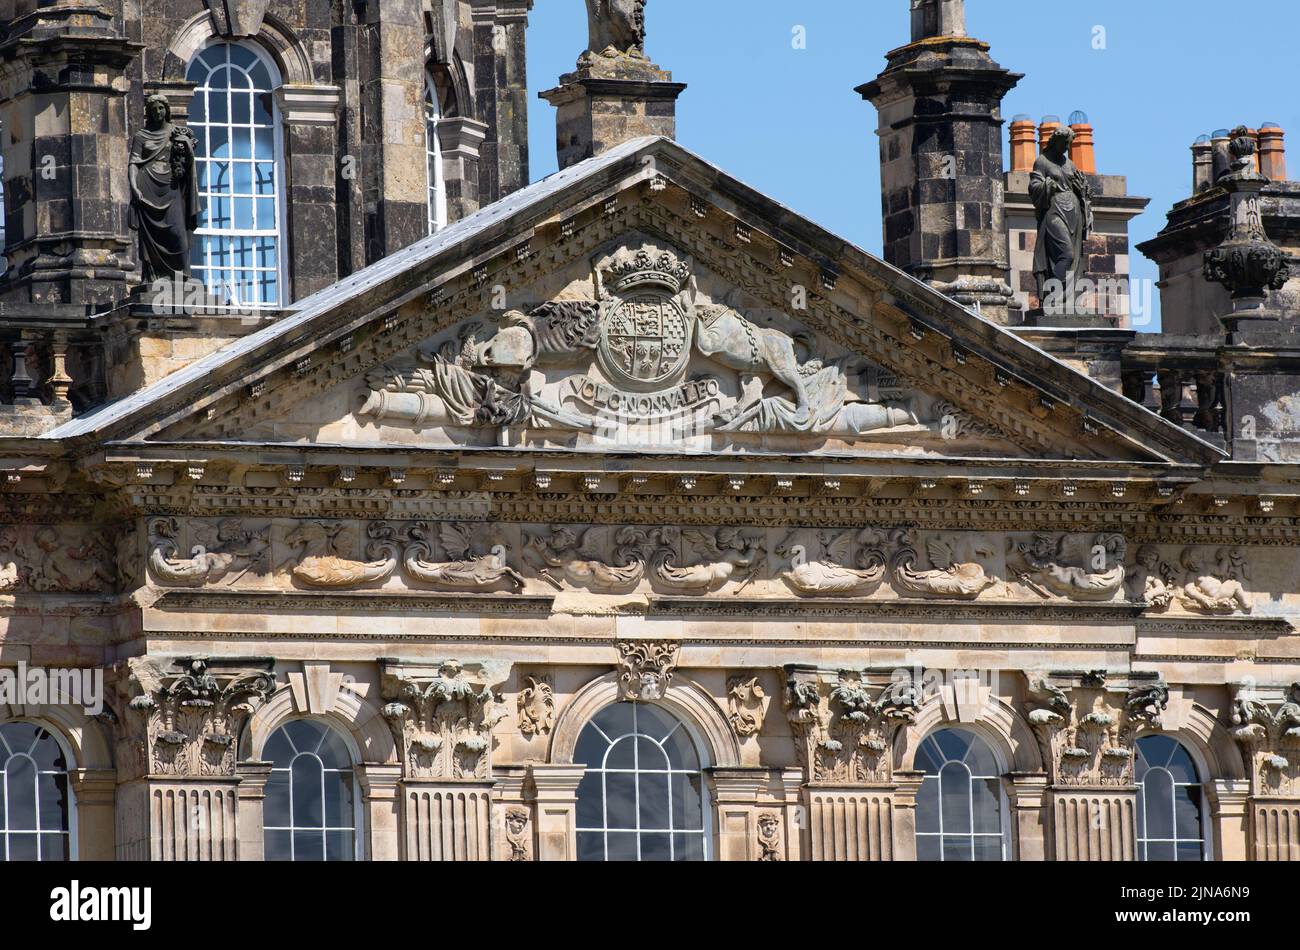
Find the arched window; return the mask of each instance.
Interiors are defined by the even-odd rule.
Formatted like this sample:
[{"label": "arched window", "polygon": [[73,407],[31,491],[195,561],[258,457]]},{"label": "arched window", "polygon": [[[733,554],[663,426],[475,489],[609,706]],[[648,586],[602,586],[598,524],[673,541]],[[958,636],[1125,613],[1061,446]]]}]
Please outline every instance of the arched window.
[{"label": "arched window", "polygon": [[706,858],[705,803],[700,756],[684,724],[659,706],[625,701],[605,708],[583,729],[576,746],[575,763],[588,766],[577,793],[577,843],[579,860],[677,861],[702,860]]},{"label": "arched window", "polygon": [[997,760],[988,744],[973,732],[960,728],[947,728],[932,733],[921,745],[915,760],[915,769],[926,772],[917,800],[916,827],[917,854],[920,860],[943,861],[994,861],[1006,859],[1006,851],[1003,827],[1003,800]]},{"label": "arched window", "polygon": [[1135,781],[1138,785],[1137,840],[1139,861],[1200,861],[1204,859],[1205,842],[1202,823],[1202,790],[1195,765],[1189,753],[1181,744],[1169,736],[1155,734],[1141,737],[1136,743]]},{"label": "arched window", "polygon": [[10,722],[0,726],[0,859],[11,861],[62,861],[70,859],[68,767],[63,750],[52,735],[37,725],[24,722]]},{"label": "arched window", "polygon": [[348,861],[356,858],[354,787],[352,759],[342,738],[332,729],[318,721],[303,719],[288,722],[274,733],[266,744],[263,755],[273,766],[264,801],[264,840],[266,860],[317,861]]},{"label": "arched window", "polygon": [[215,297],[231,307],[276,308],[284,304],[282,229],[283,155],[277,109],[273,93],[281,81],[272,63],[251,44],[218,42],[201,50],[190,65],[186,79],[197,84],[189,114],[189,125],[197,139],[197,175],[204,208],[192,247],[192,271]]},{"label": "arched window", "polygon": [[447,199],[438,128],[443,112],[438,89],[432,77],[426,75],[425,94],[428,201],[428,233],[432,234],[447,225]]}]

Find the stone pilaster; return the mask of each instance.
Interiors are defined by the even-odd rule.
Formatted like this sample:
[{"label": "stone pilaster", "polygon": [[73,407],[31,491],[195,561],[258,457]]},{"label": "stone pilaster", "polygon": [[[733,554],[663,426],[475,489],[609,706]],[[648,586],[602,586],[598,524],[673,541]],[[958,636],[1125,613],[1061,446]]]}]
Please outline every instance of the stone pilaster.
[{"label": "stone pilaster", "polygon": [[437,126],[442,164],[443,178],[446,195],[448,223],[453,222],[477,211],[482,203],[480,189],[482,162],[481,150],[489,129],[484,123],[462,117],[440,119]]},{"label": "stone pilaster", "polygon": [[242,861],[263,861],[265,856],[264,815],[265,790],[272,773],[272,763],[248,761],[238,763],[236,770],[239,780],[237,796],[238,859]]},{"label": "stone pilaster", "polygon": [[1250,797],[1249,780],[1215,779],[1206,785],[1208,809],[1206,833],[1213,836],[1213,859],[1223,861],[1242,861],[1251,859],[1250,836]]},{"label": "stone pilaster", "polygon": [[115,855],[115,812],[116,774],[110,770],[77,769],[69,773],[69,782],[76,805],[76,833],[79,851],[77,857],[81,861],[112,861]]},{"label": "stone pilaster", "polygon": [[898,786],[892,783],[851,788],[810,786],[805,789],[806,805],[808,814],[809,858],[815,861],[896,861],[895,845],[900,836],[894,826],[894,801]]},{"label": "stone pilaster", "polygon": [[530,765],[528,785],[533,797],[536,826],[537,861],[574,861],[577,855],[576,830],[576,807],[578,787],[586,770],[586,765],[554,764],[538,764]]},{"label": "stone pilaster", "polygon": [[288,300],[303,298],[335,282],[341,277],[337,242],[324,237],[334,233],[337,222],[337,198],[349,186],[349,165],[335,157],[342,92],[335,86],[285,85],[276,91],[285,136],[288,192],[286,205],[287,247],[292,249],[293,263]]},{"label": "stone pilaster", "polygon": [[126,103],[129,81],[124,72],[141,47],[122,35],[107,4],[95,2],[20,4],[0,46],[0,124],[4,129],[4,183],[7,273],[0,283],[0,299],[39,304],[71,304],[104,310],[125,299],[134,268],[131,239],[125,218],[128,201]]},{"label": "stone pilaster", "polygon": [[716,859],[724,861],[763,861],[778,862],[798,859],[800,840],[799,794],[798,785],[803,776],[796,770],[792,777],[794,783],[787,788],[783,774],[764,768],[713,768],[709,773],[715,820]]},{"label": "stone pilaster", "polygon": [[1133,861],[1136,857],[1136,823],[1137,787],[1054,787],[1049,793],[1054,837],[1052,859],[1058,861]]},{"label": "stone pilaster", "polygon": [[478,202],[484,206],[513,192],[529,183],[528,127],[527,120],[526,28],[534,0],[471,0],[477,116],[485,124],[488,134],[481,147]]},{"label": "stone pilaster", "polygon": [[990,56],[988,44],[964,36],[959,3],[929,4],[915,6],[913,42],[888,54],[888,66],[876,80],[856,88],[879,112],[885,259],[968,306],[979,307],[986,316],[1000,322],[1018,322],[1020,312],[1013,307],[1003,203],[1002,98],[1023,78],[999,66]]},{"label": "stone pilaster", "polygon": [[425,30],[421,0],[365,0],[361,14],[367,39],[359,52],[362,129],[360,163],[365,224],[366,264],[372,263],[423,238],[427,232],[427,171],[425,121],[425,74],[414,65],[424,61]]},{"label": "stone pilaster", "polygon": [[1137,787],[1134,783],[1136,738],[1141,731],[1162,729],[1162,715],[1169,701],[1169,688],[1156,674],[1140,673],[1112,676],[1102,673],[1063,672],[1044,675],[1027,675],[1026,718],[1036,733],[1050,782],[1046,799],[1051,816],[1051,861],[1131,861],[1137,857],[1136,831]]},{"label": "stone pilaster", "polygon": [[1045,806],[1047,798],[1047,776],[1043,773],[1013,773],[1010,777],[1010,791],[1015,851],[1014,858],[1021,861],[1043,861],[1048,859],[1049,851],[1048,837],[1051,826],[1050,812]]}]

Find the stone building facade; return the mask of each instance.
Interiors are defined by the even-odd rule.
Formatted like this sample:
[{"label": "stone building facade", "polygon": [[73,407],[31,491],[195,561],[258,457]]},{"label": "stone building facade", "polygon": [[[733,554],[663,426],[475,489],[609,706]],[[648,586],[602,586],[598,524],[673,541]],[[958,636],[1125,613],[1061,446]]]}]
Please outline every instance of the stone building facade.
[{"label": "stone building facade", "polygon": [[[1173,262],[1204,255],[1203,287],[1165,300],[1171,341],[1127,330],[1106,313],[1071,327],[1026,320],[1016,294],[1000,101],[1012,79],[965,30],[961,0],[914,2],[914,38],[861,93],[881,107],[888,217],[883,261],[801,218],[671,140],[680,84],[632,46],[596,44],[545,98],[558,106],[562,171],[528,185],[522,78],[526,3],[267,3],[8,5],[0,52],[7,236],[3,318],[10,354],[0,467],[0,762],[11,804],[0,841],[7,858],[155,860],[1187,860],[1300,859],[1300,531],[1294,437],[1286,188],[1265,179],[1246,134],[1221,144],[1222,173],[1173,214],[1155,252]],[[140,295],[117,174],[146,89],[160,89],[195,128],[193,64],[215,48],[221,69],[286,77],[271,95],[285,162],[287,288],[284,306],[168,313]],[[72,182],[34,185],[55,115]],[[428,156],[445,172],[446,226],[430,211]],[[1183,298],[1214,317],[1183,338]],[[430,124],[418,76],[440,96]],[[931,173],[954,155],[955,185]]]}]

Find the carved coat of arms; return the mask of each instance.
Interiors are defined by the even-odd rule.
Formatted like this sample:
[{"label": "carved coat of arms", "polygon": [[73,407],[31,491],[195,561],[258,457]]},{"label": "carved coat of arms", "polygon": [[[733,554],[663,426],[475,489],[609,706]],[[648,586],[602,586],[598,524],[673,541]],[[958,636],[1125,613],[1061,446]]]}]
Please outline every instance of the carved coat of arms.
[{"label": "carved coat of arms", "polygon": [[693,321],[678,297],[689,274],[689,266],[670,252],[643,247],[637,250],[619,252],[607,263],[611,294],[601,326],[598,356],[602,368],[612,381],[638,391],[652,390],[677,384],[684,374],[690,356],[693,333]]}]

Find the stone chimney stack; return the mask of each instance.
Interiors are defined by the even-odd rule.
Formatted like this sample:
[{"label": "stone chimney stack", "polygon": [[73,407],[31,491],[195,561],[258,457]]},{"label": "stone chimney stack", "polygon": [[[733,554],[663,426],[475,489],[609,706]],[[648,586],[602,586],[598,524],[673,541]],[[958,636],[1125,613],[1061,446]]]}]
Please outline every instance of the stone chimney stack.
[{"label": "stone chimney stack", "polygon": [[604,152],[628,140],[653,134],[674,138],[676,99],[687,86],[672,81],[672,74],[651,62],[645,54],[645,0],[587,0],[590,32],[588,49],[580,57],[575,71],[561,76],[559,86],[538,94],[557,108],[557,153],[560,169]]},{"label": "stone chimney stack", "polygon": [[993,320],[1004,323],[1019,323],[1019,307],[1013,303],[1004,212],[1004,179],[1001,102],[1022,76],[1006,71],[990,57],[988,44],[966,37],[963,0],[912,0],[912,43],[888,54],[886,69],[875,80],[856,89],[880,112],[877,133],[880,138],[885,259]]}]

